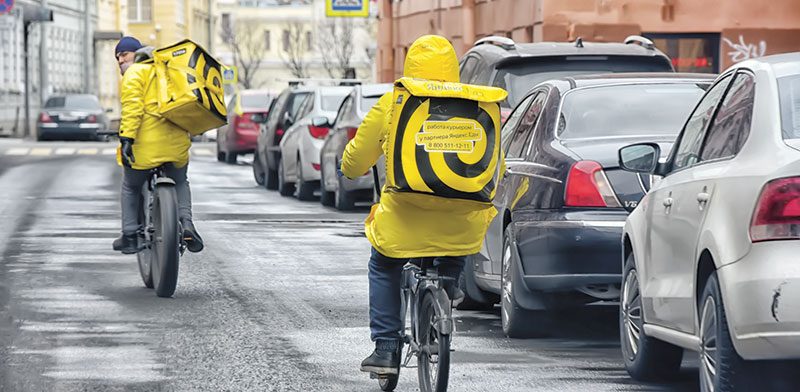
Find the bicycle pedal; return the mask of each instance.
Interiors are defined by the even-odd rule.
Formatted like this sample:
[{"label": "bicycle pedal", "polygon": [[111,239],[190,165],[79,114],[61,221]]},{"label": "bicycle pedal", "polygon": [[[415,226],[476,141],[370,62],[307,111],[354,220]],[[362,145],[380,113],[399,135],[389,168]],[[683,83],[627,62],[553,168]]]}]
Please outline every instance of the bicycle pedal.
[{"label": "bicycle pedal", "polygon": [[397,375],[380,374],[372,372],[370,372],[370,379],[387,379],[392,376],[396,376]]}]

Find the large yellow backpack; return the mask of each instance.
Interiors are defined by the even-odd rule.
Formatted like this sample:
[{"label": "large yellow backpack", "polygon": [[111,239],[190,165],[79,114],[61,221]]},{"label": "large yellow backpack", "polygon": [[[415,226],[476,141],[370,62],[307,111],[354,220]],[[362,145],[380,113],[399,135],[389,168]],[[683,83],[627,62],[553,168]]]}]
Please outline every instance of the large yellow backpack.
[{"label": "large yellow backpack", "polygon": [[500,112],[499,103],[506,98],[507,92],[500,88],[406,78],[402,78],[395,82],[391,126],[388,139],[387,160],[387,187],[395,191],[425,193],[443,197],[488,202],[493,199],[498,180],[500,164]]},{"label": "large yellow backpack", "polygon": [[221,71],[221,64],[200,46],[188,39],[178,43],[153,51],[153,64],[155,68],[158,88],[159,115],[185,130],[192,135],[198,135],[227,123],[227,117]]}]

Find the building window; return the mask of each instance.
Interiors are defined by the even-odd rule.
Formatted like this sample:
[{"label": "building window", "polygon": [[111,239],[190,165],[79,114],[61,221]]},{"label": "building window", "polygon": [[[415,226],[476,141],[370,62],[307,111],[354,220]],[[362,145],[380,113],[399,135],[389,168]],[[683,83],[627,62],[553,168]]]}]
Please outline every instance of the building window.
[{"label": "building window", "polygon": [[271,35],[269,30],[265,30],[264,32],[265,48],[268,51],[272,50],[271,49]]},{"label": "building window", "polygon": [[184,0],[175,0],[175,7],[176,23],[179,25],[186,26],[186,9]]},{"label": "building window", "polygon": [[312,51],[313,49],[312,34],[309,30],[307,33],[306,31],[306,45],[307,51]]},{"label": "building window", "polygon": [[148,22],[152,21],[152,0],[128,0],[128,16],[129,22]]},{"label": "building window", "polygon": [[287,52],[289,51],[290,45],[290,31],[288,30],[283,30],[283,35],[282,39],[283,43],[283,50]]},{"label": "building window", "polygon": [[644,34],[645,36],[653,41],[656,47],[670,57],[674,67],[677,72],[686,72],[719,73],[719,59],[720,35],[712,33],[697,34],[667,33]]}]

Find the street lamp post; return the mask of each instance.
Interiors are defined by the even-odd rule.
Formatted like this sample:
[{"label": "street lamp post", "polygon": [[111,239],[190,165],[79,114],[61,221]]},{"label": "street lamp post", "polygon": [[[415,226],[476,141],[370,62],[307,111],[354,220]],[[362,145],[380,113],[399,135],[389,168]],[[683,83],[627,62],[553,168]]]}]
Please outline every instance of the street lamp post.
[{"label": "street lamp post", "polygon": [[[23,34],[24,56],[25,80],[25,136],[34,136],[34,130],[31,130],[30,117],[30,93],[31,87],[29,69],[29,41],[30,27],[33,23],[40,22],[53,22],[53,13],[50,9],[40,6],[23,4]],[[46,56],[46,53],[40,53],[40,56]],[[40,57],[40,63],[42,63],[42,57]]]}]

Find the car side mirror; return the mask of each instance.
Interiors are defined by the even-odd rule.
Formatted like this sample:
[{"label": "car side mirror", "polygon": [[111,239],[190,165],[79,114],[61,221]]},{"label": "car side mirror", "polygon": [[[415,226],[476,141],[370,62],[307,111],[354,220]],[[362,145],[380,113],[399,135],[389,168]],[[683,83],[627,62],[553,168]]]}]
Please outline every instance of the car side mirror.
[{"label": "car side mirror", "polygon": [[619,166],[624,170],[637,173],[647,173],[654,174],[659,166],[660,146],[655,143],[640,143],[623,147],[619,151]]},{"label": "car side mirror", "polygon": [[256,113],[252,115],[251,114],[250,121],[254,123],[262,124],[266,123],[267,115],[263,113]]},{"label": "car side mirror", "polygon": [[331,128],[331,124],[329,122],[328,118],[323,116],[317,116],[312,118],[311,122],[314,127],[318,127]]}]

